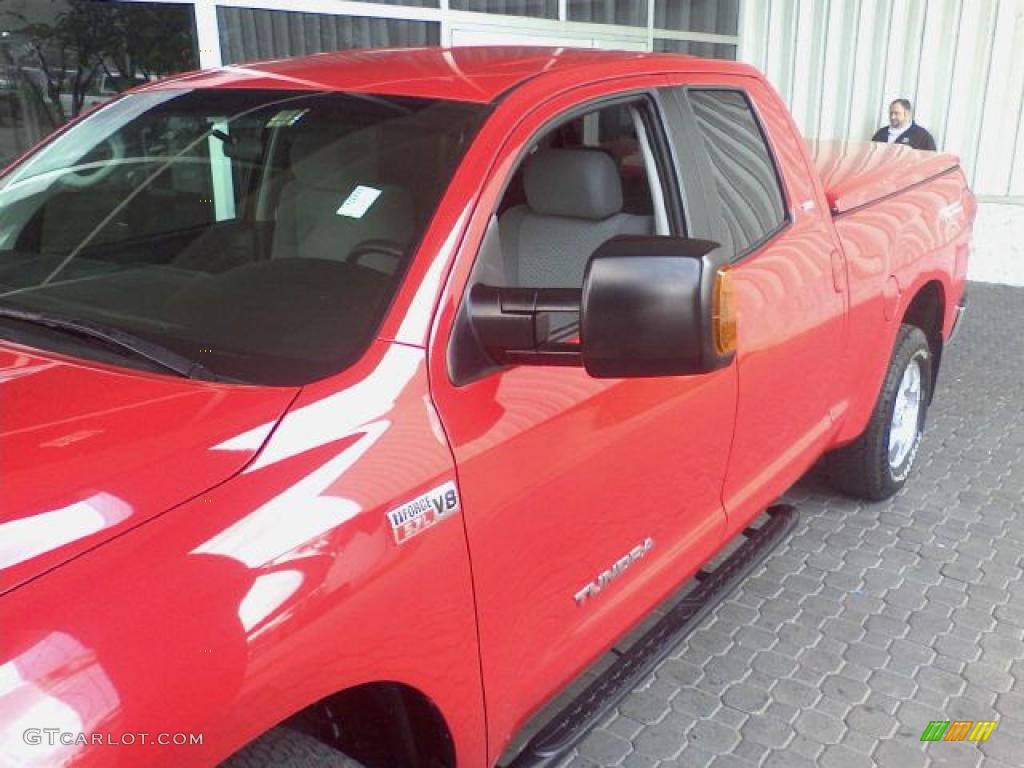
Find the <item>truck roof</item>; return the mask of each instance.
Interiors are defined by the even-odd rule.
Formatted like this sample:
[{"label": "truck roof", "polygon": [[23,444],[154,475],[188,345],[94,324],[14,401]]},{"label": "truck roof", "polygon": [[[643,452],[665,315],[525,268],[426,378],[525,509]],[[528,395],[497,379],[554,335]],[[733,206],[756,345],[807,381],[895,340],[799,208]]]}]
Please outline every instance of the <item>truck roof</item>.
[{"label": "truck roof", "polygon": [[610,67],[624,74],[661,68],[671,71],[754,73],[748,66],[727,61],[672,54],[551,47],[507,46],[482,47],[362,49],[259,62],[188,73],[146,86],[145,90],[187,87],[210,88],[246,88],[360,92],[402,96],[416,96],[489,104],[523,83],[567,70],[599,66],[605,73]]}]

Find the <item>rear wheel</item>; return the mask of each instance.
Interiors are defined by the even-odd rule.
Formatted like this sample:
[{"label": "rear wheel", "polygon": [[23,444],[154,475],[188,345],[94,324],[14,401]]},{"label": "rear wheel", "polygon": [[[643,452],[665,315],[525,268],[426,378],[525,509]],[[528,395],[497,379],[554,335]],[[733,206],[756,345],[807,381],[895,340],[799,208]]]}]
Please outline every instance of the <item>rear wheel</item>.
[{"label": "rear wheel", "polygon": [[894,352],[880,393],[866,431],[851,444],[828,454],[827,463],[830,480],[839,491],[870,500],[880,500],[890,497],[902,488],[912,468],[924,429],[926,413],[931,394],[933,369],[929,344],[923,332],[915,326],[903,325],[898,332]]},{"label": "rear wheel", "polygon": [[248,745],[221,764],[220,768],[363,768],[362,764],[350,758],[313,737],[288,727],[279,727],[271,730]]}]

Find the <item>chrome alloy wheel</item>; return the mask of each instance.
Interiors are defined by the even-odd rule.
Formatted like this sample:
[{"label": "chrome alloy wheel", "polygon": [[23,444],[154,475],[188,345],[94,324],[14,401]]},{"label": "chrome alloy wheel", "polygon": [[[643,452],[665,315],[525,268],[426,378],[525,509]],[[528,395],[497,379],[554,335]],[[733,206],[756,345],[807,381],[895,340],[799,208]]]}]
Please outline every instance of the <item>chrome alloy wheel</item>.
[{"label": "chrome alloy wheel", "polygon": [[903,373],[895,399],[894,408],[889,434],[888,453],[890,467],[896,469],[903,464],[916,446],[920,430],[920,418],[923,398],[921,365],[920,358],[914,357],[907,366]]}]

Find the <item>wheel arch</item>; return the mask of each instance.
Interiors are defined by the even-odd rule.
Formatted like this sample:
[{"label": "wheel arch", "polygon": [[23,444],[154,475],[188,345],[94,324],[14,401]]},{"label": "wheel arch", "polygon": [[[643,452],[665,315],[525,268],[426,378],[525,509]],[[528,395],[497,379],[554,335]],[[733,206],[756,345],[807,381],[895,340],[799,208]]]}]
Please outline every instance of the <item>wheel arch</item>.
[{"label": "wheel arch", "polygon": [[918,288],[903,314],[901,323],[915,326],[923,332],[928,340],[932,358],[932,383],[929,399],[933,398],[941,362],[944,342],[943,335],[947,306],[946,291],[941,281],[932,278]]},{"label": "wheel arch", "polygon": [[452,732],[442,712],[432,699],[419,689],[401,682],[382,680],[354,685],[321,698],[255,737],[249,743],[282,726],[296,729],[314,737],[371,768],[378,766],[407,766],[411,768],[455,768],[455,744]]}]

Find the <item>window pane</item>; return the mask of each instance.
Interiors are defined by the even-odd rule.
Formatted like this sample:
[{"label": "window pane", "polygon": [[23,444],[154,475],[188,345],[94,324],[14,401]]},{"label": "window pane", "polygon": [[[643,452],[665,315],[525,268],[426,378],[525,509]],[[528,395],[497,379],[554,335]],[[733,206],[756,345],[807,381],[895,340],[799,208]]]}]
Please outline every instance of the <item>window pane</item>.
[{"label": "window pane", "polygon": [[514,15],[558,19],[558,0],[451,0],[449,7],[454,10],[472,11],[506,15]]},{"label": "window pane", "polygon": [[135,85],[198,67],[193,11],[191,5],[146,3],[98,3],[63,0],[15,3],[17,14],[3,15],[4,0],[0,0],[0,133],[0,168],[69,119]]},{"label": "window pane", "polygon": [[647,0],[627,0],[623,2],[616,0],[568,0],[568,20],[587,22],[637,26],[647,26]]},{"label": "window pane", "polygon": [[275,11],[218,7],[218,21],[223,59],[226,64],[303,55],[352,48],[418,46],[439,45],[440,25],[435,22]]},{"label": "window pane", "polygon": [[737,46],[733,45],[698,41],[692,41],[668,39],[654,39],[654,51],[685,54],[707,58],[714,58],[730,60],[736,60]]},{"label": "window pane", "polygon": [[[459,161],[488,109],[480,105],[379,95],[234,89],[164,89],[131,95],[91,114],[0,178],[0,305],[55,314],[130,333],[208,367],[217,375],[262,384],[302,384],[342,369],[360,355],[382,317]],[[34,346],[68,345],[67,337],[35,332]],[[24,334],[24,327],[0,321],[0,337]],[[75,345],[72,354],[94,357],[97,347]]]},{"label": "window pane", "polygon": [[738,22],[739,0],[655,0],[655,12],[654,25],[655,29],[664,29],[676,31],[688,31],[729,35],[738,35]]},{"label": "window pane", "polygon": [[736,256],[740,255],[778,229],[784,220],[784,208],[775,167],[759,126],[744,95],[738,91],[712,90],[703,91],[691,90],[688,95],[715,174],[725,224],[732,242],[727,245]]},{"label": "window pane", "polygon": [[[636,105],[619,104],[591,112],[559,125],[536,140],[534,150],[513,176],[498,209],[506,266],[515,267],[504,278],[513,286],[581,288],[586,262],[595,248],[616,234],[655,234],[656,214],[638,129],[639,120]],[[602,194],[591,197],[577,193],[581,184],[600,178]],[[559,169],[557,174],[543,167]]]}]

